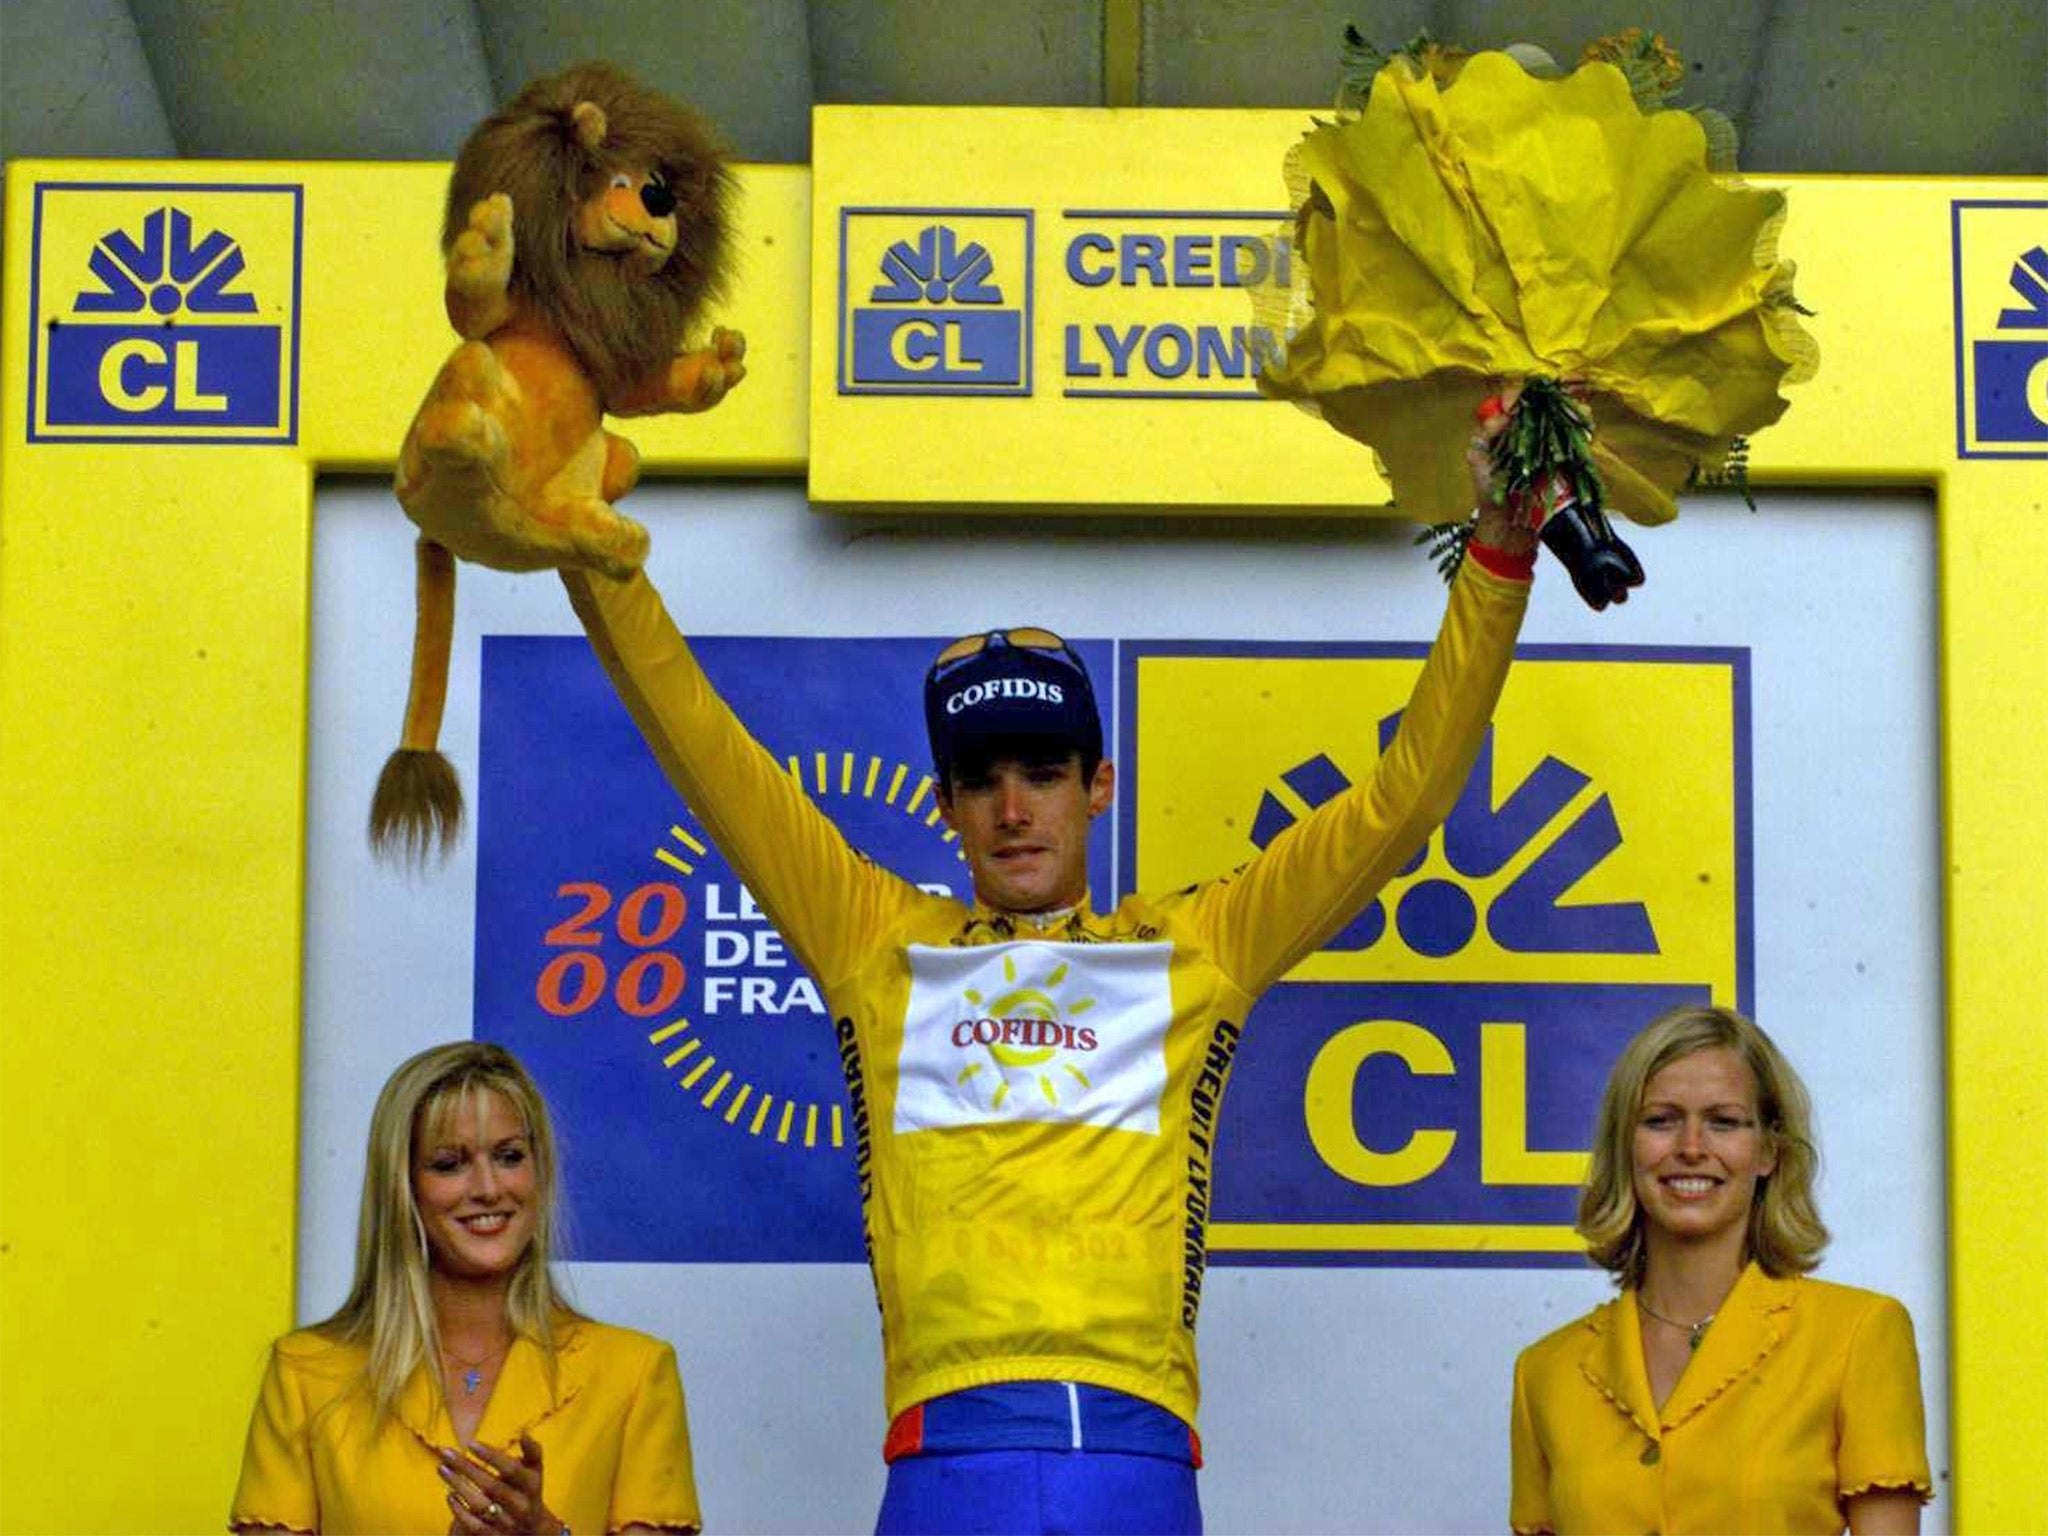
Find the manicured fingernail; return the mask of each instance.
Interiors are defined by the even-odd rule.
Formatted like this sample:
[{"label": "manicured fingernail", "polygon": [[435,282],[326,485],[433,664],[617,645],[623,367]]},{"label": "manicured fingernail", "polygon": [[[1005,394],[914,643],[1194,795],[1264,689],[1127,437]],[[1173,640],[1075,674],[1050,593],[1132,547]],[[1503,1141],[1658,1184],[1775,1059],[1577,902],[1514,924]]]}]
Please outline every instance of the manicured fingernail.
[{"label": "manicured fingernail", "polygon": [[444,1480],[452,1483],[453,1477],[453,1473],[450,1467],[444,1464],[444,1465],[437,1467],[437,1472]]}]

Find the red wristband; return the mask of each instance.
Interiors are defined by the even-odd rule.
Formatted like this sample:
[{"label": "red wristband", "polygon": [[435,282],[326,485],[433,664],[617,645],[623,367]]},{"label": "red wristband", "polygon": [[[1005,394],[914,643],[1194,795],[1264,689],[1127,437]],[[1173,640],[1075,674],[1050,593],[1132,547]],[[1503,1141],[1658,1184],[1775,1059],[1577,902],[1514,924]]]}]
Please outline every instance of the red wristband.
[{"label": "red wristband", "polygon": [[1466,554],[1491,574],[1508,580],[1532,581],[1536,562],[1536,552],[1534,548],[1520,554],[1503,551],[1483,542],[1476,537],[1467,542]]}]

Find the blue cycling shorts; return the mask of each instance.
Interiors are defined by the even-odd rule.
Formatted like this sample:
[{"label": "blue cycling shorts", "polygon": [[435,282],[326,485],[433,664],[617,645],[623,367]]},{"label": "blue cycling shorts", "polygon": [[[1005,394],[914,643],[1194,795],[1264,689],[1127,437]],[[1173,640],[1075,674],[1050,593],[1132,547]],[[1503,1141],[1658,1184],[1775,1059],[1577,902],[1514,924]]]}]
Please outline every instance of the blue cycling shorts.
[{"label": "blue cycling shorts", "polygon": [[1105,1388],[1055,1381],[1024,1381],[963,1390],[915,1405],[892,1423],[884,1451],[890,1467],[877,1536],[919,1536],[923,1533],[1152,1533],[1199,1536],[1201,1519],[1196,1483],[1200,1444],[1191,1426],[1155,1404]]},{"label": "blue cycling shorts", "polygon": [[1194,1466],[1170,1458],[1114,1452],[999,1450],[922,1454],[891,1462],[876,1536],[998,1536],[1084,1536],[1088,1533],[1142,1533],[1146,1536],[1200,1536],[1202,1525]]}]

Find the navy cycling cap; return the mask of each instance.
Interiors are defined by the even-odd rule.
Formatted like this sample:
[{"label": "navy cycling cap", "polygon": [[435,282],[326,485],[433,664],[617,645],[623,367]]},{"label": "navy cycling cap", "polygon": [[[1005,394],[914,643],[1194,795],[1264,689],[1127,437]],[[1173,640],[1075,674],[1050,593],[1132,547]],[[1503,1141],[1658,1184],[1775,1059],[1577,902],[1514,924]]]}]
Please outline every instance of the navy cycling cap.
[{"label": "navy cycling cap", "polygon": [[1039,750],[1064,748],[1080,753],[1085,762],[1102,756],[1102,726],[1092,684],[1082,658],[1055,634],[1032,626],[969,635],[945,648],[927,673],[924,691],[925,716],[934,762],[943,782],[956,764]]}]

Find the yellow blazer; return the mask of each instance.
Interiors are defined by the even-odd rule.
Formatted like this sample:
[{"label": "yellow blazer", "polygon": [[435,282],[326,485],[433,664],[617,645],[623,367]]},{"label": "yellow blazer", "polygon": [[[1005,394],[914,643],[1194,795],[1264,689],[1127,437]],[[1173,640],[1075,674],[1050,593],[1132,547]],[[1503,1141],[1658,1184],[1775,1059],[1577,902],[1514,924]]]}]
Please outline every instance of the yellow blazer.
[{"label": "yellow blazer", "polygon": [[1844,1529],[1847,1497],[1874,1489],[1909,1489],[1931,1498],[1916,1347],[1909,1315],[1897,1301],[1875,1293],[1806,1278],[1772,1279],[1753,1264],[1745,1269],[1659,1412],[1649,1386],[1633,1289],[1532,1345],[1516,1361],[1513,1396],[1511,1525],[1516,1532],[1835,1533]]},{"label": "yellow blazer", "polygon": [[[368,1347],[337,1343],[311,1331],[299,1331],[275,1342],[251,1421],[229,1528],[270,1525],[318,1533],[446,1533],[451,1520],[446,1485],[437,1473],[437,1448],[456,1444],[454,1426],[425,1367],[414,1372],[385,1423],[373,1433],[373,1414],[362,1380]],[[564,1321],[552,1384],[543,1351],[522,1336],[508,1352],[475,1437],[480,1443],[514,1450],[523,1431],[543,1447],[544,1502],[578,1536],[597,1536],[632,1523],[692,1530],[701,1526],[680,1380],[671,1346],[637,1332],[580,1319]]]}]

